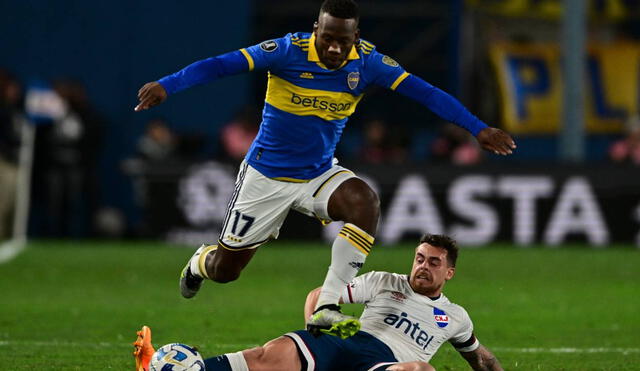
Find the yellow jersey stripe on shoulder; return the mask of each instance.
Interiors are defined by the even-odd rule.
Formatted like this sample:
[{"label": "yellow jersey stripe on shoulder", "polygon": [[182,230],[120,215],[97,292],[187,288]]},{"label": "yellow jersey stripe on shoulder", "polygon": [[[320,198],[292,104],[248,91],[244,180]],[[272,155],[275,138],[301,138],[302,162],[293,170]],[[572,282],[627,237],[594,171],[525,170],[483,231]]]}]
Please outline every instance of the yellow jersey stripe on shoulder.
[{"label": "yellow jersey stripe on shoulder", "polygon": [[374,47],[375,49],[375,45],[372,44],[366,41],[362,40],[360,40],[360,44],[365,47],[372,50]]},{"label": "yellow jersey stripe on shoulder", "polygon": [[244,55],[247,60],[249,67],[249,71],[253,71],[253,70],[255,66],[253,58],[251,56],[246,49],[242,48],[241,50],[240,48],[241,53]]},{"label": "yellow jersey stripe on shoulder", "polygon": [[290,44],[300,47],[302,51],[308,51],[309,43],[309,39],[304,39],[302,40],[290,42],[292,43]]},{"label": "yellow jersey stripe on shoulder", "polygon": [[374,47],[374,46],[361,40],[359,44],[358,45],[359,48],[363,53],[368,55],[369,54],[373,51]]},{"label": "yellow jersey stripe on shoulder", "polygon": [[396,89],[400,83],[410,75],[408,72],[405,72],[399,76],[390,87],[391,90],[396,90]]}]

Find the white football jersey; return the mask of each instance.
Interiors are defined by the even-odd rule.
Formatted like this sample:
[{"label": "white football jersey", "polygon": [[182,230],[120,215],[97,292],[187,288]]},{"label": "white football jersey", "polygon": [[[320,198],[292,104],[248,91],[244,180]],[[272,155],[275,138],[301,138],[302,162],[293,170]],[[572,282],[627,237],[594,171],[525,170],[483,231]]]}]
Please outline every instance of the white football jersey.
[{"label": "white football jersey", "polygon": [[367,332],[383,342],[391,349],[398,361],[407,362],[419,360],[428,362],[445,341],[451,342],[458,351],[469,352],[478,348],[479,343],[473,334],[473,324],[466,310],[460,306],[449,301],[443,294],[436,300],[414,292],[409,284],[408,276],[385,272],[370,272],[357,277],[347,286],[342,294],[342,300],[346,303],[361,303],[366,305],[360,319],[362,326],[361,330]]}]

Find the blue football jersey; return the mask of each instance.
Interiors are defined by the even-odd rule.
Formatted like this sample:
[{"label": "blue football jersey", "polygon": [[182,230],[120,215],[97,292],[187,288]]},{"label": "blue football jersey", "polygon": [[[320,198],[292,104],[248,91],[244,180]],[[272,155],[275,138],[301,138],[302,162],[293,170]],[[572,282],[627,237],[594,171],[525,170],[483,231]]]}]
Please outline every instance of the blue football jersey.
[{"label": "blue football jersey", "polygon": [[303,181],[317,177],[331,167],[335,149],[349,116],[353,114],[366,88],[372,84],[388,88],[413,99],[431,110],[443,119],[455,123],[475,136],[488,126],[472,114],[455,98],[418,77],[408,73],[393,59],[377,52],[375,46],[365,40],[359,40],[352,48],[346,60],[340,68],[332,70],[323,65],[315,48],[315,35],[308,33],[294,33],[282,38],[266,41],[254,46],[198,61],[172,74],[158,80],[168,94],[174,94],[189,87],[214,81],[219,78],[257,69],[267,70],[269,76],[261,127],[246,157],[248,163],[266,176],[282,180]]},{"label": "blue football jersey", "polygon": [[250,69],[266,69],[268,73],[268,82],[261,126],[258,134],[246,156],[246,162],[268,177],[294,181],[311,179],[331,168],[335,150],[349,116],[353,114],[367,87],[373,84],[394,90],[409,74],[393,59],[376,51],[375,46],[362,39],[354,45],[343,65],[335,70],[328,69],[320,60],[315,45],[315,35],[308,33],[294,33],[281,38],[267,41],[240,51],[247,61]]}]

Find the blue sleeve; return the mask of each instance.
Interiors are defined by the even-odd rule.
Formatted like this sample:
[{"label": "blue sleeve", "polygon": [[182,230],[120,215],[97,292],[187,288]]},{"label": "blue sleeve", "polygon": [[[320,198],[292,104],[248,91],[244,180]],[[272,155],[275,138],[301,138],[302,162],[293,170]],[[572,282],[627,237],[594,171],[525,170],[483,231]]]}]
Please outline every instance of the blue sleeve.
[{"label": "blue sleeve", "polygon": [[289,34],[284,37],[276,39],[268,40],[256,45],[241,50],[250,64],[250,70],[257,69],[276,69],[286,61],[287,53],[291,44],[291,34]]},{"label": "blue sleeve", "polygon": [[196,62],[173,74],[161,78],[158,82],[164,87],[168,94],[172,94],[184,90],[193,86],[208,83],[223,77],[257,69],[274,68],[282,61],[286,59],[285,56],[290,40],[290,34],[283,38],[265,41],[259,44],[246,48]]},{"label": "blue sleeve", "polygon": [[426,82],[420,78],[413,75],[409,75],[398,85],[396,90],[400,93],[417,101],[425,106],[442,118],[448,121],[452,122],[465,129],[475,136],[483,129],[488,126],[471,113],[456,99],[450,95]]},{"label": "blue sleeve", "polygon": [[172,94],[186,89],[196,85],[208,83],[223,77],[232,75],[249,70],[249,64],[242,52],[238,50],[218,56],[198,61],[173,74],[164,77],[157,81],[165,88],[167,94]]},{"label": "blue sleeve", "polygon": [[374,49],[366,61],[367,71],[366,69],[367,76],[367,80],[376,85],[393,90],[395,90],[397,86],[407,73],[405,71],[395,60],[388,56],[381,54]]}]

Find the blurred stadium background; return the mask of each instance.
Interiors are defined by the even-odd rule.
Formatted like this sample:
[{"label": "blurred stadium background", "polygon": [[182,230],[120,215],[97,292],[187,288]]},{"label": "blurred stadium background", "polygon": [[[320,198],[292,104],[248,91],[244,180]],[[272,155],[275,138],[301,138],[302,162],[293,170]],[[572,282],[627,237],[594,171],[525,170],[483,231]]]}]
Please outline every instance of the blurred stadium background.
[{"label": "blurred stadium background", "polygon": [[[216,238],[233,186],[236,168],[258,127],[267,74],[260,72],[228,78],[175,95],[162,106],[140,113],[133,112],[139,87],[197,60],[312,27],[321,1],[252,0],[171,2],[129,1],[98,2],[25,0],[0,3],[0,369],[37,369],[123,368],[130,363],[127,349],[132,331],[145,322],[152,325],[160,342],[182,341],[200,345],[207,355],[256,344],[300,325],[305,292],[320,284],[329,260],[328,246],[339,226],[322,227],[312,219],[291,213],[278,240],[263,248],[239,282],[206,290],[194,303],[179,300],[176,279],[182,263],[197,244]],[[453,234],[465,248],[458,277],[448,286],[448,296],[469,309],[481,340],[494,350],[507,369],[565,370],[640,369],[640,348],[637,343],[640,284],[640,0],[361,0],[361,35],[410,71],[457,97],[485,122],[511,132],[519,146],[513,156],[504,158],[480,152],[472,138],[411,101],[387,91],[370,91],[348,124],[336,154],[343,164],[367,179],[382,197],[382,216],[377,247],[364,269],[406,270],[412,244],[423,231]],[[448,348],[433,360],[437,369],[464,369],[465,364]]]}]

